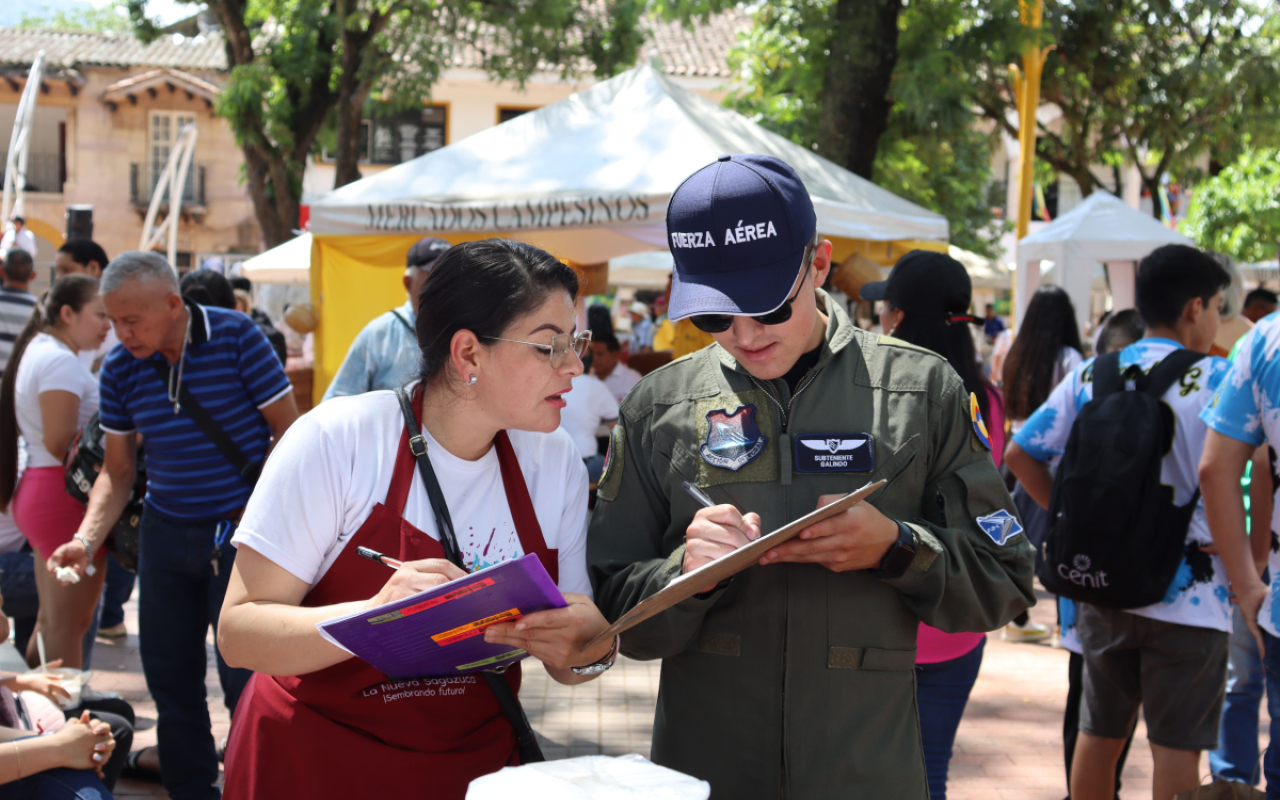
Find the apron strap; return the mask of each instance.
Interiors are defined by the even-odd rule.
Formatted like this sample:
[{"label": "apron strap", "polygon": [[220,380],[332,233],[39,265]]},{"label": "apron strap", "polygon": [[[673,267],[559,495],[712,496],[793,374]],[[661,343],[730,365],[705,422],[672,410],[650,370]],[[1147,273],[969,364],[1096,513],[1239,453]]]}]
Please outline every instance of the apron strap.
[{"label": "apron strap", "polygon": [[[403,517],[408,495],[413,483],[416,462],[409,445],[410,433],[407,425],[402,434],[395,458],[395,465],[384,505],[399,516]],[[420,425],[421,410],[420,395],[417,395],[414,405],[415,414]]]},{"label": "apron strap", "polygon": [[536,553],[554,580],[558,580],[558,561],[555,553],[549,552],[531,500],[527,485],[506,430],[497,433],[495,444],[505,491],[521,546],[525,553]]}]

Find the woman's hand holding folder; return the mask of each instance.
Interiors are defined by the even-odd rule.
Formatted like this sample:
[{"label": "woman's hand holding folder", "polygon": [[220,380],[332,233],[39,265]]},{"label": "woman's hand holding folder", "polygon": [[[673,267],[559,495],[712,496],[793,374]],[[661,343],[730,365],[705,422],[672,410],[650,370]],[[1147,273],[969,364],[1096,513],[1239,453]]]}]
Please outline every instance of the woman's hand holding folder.
[{"label": "woman's hand holding folder", "polygon": [[553,678],[564,684],[580,683],[590,679],[573,674],[569,668],[576,666],[581,667],[604,659],[612,650],[612,638],[586,651],[583,647],[609,625],[590,598],[581,594],[565,593],[566,607],[532,613],[514,622],[496,624],[485,630],[485,642],[519,647],[542,661]]}]

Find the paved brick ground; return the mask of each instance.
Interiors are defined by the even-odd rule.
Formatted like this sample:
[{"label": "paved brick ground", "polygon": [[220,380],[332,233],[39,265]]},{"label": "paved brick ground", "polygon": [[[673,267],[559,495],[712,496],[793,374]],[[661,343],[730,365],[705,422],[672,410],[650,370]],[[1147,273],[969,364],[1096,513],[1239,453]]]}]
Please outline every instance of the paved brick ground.
[{"label": "paved brick ground", "polygon": [[[1067,652],[1045,645],[1008,644],[994,634],[989,639],[982,670],[959,731],[948,790],[950,800],[1060,800],[1066,795],[1061,752],[1061,714],[1066,691]],[[522,700],[549,759],[592,754],[619,755],[634,752],[648,756],[659,671],[658,664],[625,660],[599,680],[577,687],[564,687],[552,681],[537,667],[528,668]],[[154,743],[154,709],[141,674],[136,635],[119,642],[98,641],[93,685],[100,690],[117,690],[135,705],[142,729],[135,738],[135,748]],[[1151,757],[1141,722],[1123,778],[1122,798],[1134,800],[1151,796]],[[210,650],[207,686],[215,736],[225,736],[230,719],[223,705]],[[168,797],[160,787],[122,781],[115,794],[120,797]],[[1053,605],[1043,601],[1033,612],[1033,619],[1052,624]],[[1264,706],[1259,736],[1265,746],[1268,722]],[[136,631],[136,619],[130,603],[127,623]]]}]

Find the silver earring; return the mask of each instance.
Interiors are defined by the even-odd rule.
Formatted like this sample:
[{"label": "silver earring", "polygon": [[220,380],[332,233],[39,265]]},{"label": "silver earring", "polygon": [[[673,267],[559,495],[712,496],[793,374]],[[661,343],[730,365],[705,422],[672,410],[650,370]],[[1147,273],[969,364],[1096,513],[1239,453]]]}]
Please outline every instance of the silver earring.
[{"label": "silver earring", "polygon": [[469,376],[468,385],[475,385],[478,379],[476,375],[473,374]]}]

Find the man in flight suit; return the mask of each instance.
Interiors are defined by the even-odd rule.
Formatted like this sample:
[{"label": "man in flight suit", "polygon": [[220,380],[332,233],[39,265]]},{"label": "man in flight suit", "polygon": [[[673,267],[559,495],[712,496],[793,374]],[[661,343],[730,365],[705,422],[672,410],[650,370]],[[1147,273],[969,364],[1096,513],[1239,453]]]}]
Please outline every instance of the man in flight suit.
[{"label": "man in flight suit", "polygon": [[[759,564],[623,633],[622,652],[637,659],[663,659],[652,752],[655,762],[710,781],[715,799],[928,798],[913,683],[918,622],[952,632],[996,630],[1033,603],[1033,555],[989,452],[985,431],[956,373],[939,355],[858,329],[820,287],[831,269],[831,242],[817,239],[815,211],[803,183],[790,167],[771,156],[725,155],[687,179],[671,198],[666,224],[676,267],[669,313],[714,333],[716,343],[652,372],[623,401],[590,530],[587,555],[597,604],[613,620],[674,579],[872,480],[889,484],[866,501],[767,553]],[[704,509],[680,487],[690,481],[721,505]]]}]

